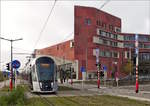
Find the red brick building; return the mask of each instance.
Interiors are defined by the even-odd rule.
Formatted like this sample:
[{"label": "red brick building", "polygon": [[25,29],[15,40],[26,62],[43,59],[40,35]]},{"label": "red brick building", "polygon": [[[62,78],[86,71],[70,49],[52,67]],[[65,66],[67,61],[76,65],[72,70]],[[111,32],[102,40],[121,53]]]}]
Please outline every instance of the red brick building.
[{"label": "red brick building", "polygon": [[[120,72],[122,64],[128,59],[132,59],[131,58],[134,53],[135,34],[131,34],[121,33],[121,19],[117,17],[107,13],[95,8],[89,7],[75,6],[74,11],[74,39],[52,46],[42,49],[36,51],[37,56],[38,55],[50,55],[58,58],[63,60],[63,62],[59,62],[60,67],[62,65],[73,64],[69,67],[73,67],[77,78],[80,79],[82,75],[80,71],[81,66],[85,67],[87,74],[87,78],[96,78],[97,74],[96,59],[96,48],[99,48],[100,51],[99,56],[100,63],[104,66],[107,67],[107,77],[110,78],[112,74],[117,72],[121,78],[122,74]],[[150,36],[148,35],[139,35],[140,41],[139,46],[141,47],[140,52],[143,53],[147,53],[147,55],[150,61]]]}]

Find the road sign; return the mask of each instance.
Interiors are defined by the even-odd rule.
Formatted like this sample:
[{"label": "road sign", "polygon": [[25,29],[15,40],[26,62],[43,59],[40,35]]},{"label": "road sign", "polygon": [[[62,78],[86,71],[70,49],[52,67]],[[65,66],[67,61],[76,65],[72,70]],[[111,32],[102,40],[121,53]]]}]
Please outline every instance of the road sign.
[{"label": "road sign", "polygon": [[21,64],[20,63],[18,60],[14,60],[13,62],[12,60],[12,67],[16,69],[20,67]]},{"label": "road sign", "polygon": [[86,72],[85,68],[82,66],[80,69],[81,72]]},{"label": "road sign", "polygon": [[96,63],[99,63],[99,48],[96,48]]},{"label": "road sign", "polygon": [[135,48],[135,53],[138,54],[139,53],[139,49],[137,48]]},{"label": "road sign", "polygon": [[107,71],[107,68],[104,64],[103,69],[105,71]]},{"label": "road sign", "polygon": [[96,48],[96,57],[99,57],[99,48]]},{"label": "road sign", "polygon": [[99,58],[96,58],[96,62],[98,65],[99,61]]},{"label": "road sign", "polygon": [[138,34],[135,35],[135,40],[138,41]]}]

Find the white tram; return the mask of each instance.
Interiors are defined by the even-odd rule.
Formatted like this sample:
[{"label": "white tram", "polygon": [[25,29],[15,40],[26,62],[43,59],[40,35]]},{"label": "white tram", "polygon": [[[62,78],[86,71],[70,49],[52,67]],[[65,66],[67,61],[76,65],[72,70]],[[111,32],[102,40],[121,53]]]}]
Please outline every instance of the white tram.
[{"label": "white tram", "polygon": [[56,64],[52,58],[47,56],[42,56],[37,58],[36,58],[32,61],[27,65],[25,70],[28,76],[28,81],[29,79],[30,86],[33,92],[47,93],[50,92],[56,92],[58,88],[57,79],[57,73]]}]

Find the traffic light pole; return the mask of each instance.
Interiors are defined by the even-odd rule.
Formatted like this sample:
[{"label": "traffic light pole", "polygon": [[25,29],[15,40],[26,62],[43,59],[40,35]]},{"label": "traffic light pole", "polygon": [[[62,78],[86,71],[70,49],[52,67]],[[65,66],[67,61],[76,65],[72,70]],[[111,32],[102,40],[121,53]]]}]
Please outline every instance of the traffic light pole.
[{"label": "traffic light pole", "polygon": [[136,60],[136,91],[134,92],[138,93],[139,89],[139,88],[138,75],[138,55],[137,53]]},{"label": "traffic light pole", "polygon": [[12,66],[13,56],[13,52],[12,54],[13,50],[13,44],[12,46],[13,41],[11,40],[10,39],[11,45],[11,64],[10,62],[11,66],[11,70],[10,74],[11,72],[10,77],[10,90],[14,89],[13,88],[13,70]]},{"label": "traffic light pole", "polygon": [[100,51],[99,48],[97,48],[95,49],[96,55],[96,60],[97,72],[97,85],[99,89],[100,87],[100,71],[101,67],[100,69],[101,66],[99,58]]},{"label": "traffic light pole", "polygon": [[23,40],[22,38],[18,39],[13,39],[15,40],[9,39],[5,39],[7,38],[0,37],[0,39],[1,39],[11,42],[11,68],[10,72],[11,70],[10,75],[10,89],[12,92],[13,86],[13,69],[12,65],[13,57],[13,43],[14,41]]},{"label": "traffic light pole", "polygon": [[97,65],[98,73],[97,71],[98,76],[97,83],[98,88],[100,88],[100,67],[101,66]]},{"label": "traffic light pole", "polygon": [[136,55],[136,88],[135,92],[138,93],[139,92],[139,88],[138,75],[138,59],[139,49],[138,44],[139,46],[138,41],[138,35],[136,33],[135,40],[135,49],[136,53],[135,51]]}]

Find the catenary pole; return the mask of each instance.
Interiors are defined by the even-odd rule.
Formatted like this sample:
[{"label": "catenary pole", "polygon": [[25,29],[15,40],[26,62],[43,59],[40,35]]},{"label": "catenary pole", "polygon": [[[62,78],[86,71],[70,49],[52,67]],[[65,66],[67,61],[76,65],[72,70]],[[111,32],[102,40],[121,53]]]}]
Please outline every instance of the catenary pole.
[{"label": "catenary pole", "polygon": [[10,89],[12,92],[13,86],[13,76],[14,78],[13,73],[13,69],[12,65],[13,57],[13,42],[15,41],[24,40],[22,38],[18,39],[15,39],[11,40],[13,39],[8,39],[1,37],[0,38],[1,39],[2,39],[10,42],[11,44],[11,67],[10,74],[11,72],[10,77]]}]

